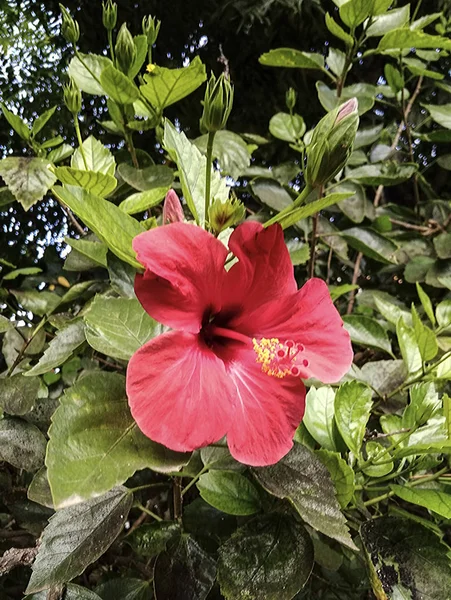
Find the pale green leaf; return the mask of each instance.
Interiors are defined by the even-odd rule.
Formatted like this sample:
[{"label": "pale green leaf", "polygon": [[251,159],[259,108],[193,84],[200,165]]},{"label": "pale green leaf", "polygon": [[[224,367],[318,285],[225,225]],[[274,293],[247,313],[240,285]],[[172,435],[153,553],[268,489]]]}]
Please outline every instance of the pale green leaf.
[{"label": "pale green leaf", "polygon": [[359,315],[345,315],[343,318],[345,328],[349,333],[353,342],[360,345],[372,347],[383,350],[389,354],[392,354],[391,344],[385,329],[373,318]]},{"label": "pale green leaf", "polygon": [[342,437],[348,447],[356,456],[360,454],[361,448],[366,430],[366,426],[370,416],[372,405],[372,393],[369,387],[356,381],[352,381],[341,385],[336,394],[335,401],[335,421]]},{"label": "pale green leaf", "polygon": [[82,145],[83,151],[83,155],[79,147],[75,152],[71,159],[71,167],[77,169],[86,170],[86,168],[84,160],[86,160],[87,166],[87,170],[102,173],[106,175],[114,176],[116,163],[111,151],[93,136],[90,136],[84,140]]},{"label": "pale green leaf", "polygon": [[26,211],[43,197],[56,181],[56,177],[50,169],[50,164],[47,160],[39,158],[15,157],[8,157],[0,160],[0,174],[11,192],[14,196],[22,205]]},{"label": "pale green leaf", "polygon": [[65,184],[78,186],[83,188],[91,193],[99,196],[103,198],[107,196],[116,188],[117,180],[113,177],[104,173],[77,169],[63,166],[64,167],[56,167],[54,172],[61,183]]},{"label": "pale green leaf", "polygon": [[104,69],[102,71],[100,77],[100,83],[106,95],[107,95],[115,102],[120,105],[132,104],[139,99],[139,89],[129,77],[117,69],[113,65],[109,65]]},{"label": "pale green leaf", "polygon": [[281,48],[277,49],[274,49],[260,56],[259,62],[265,66],[280,67],[316,69],[324,70],[324,58],[321,54],[306,52],[288,48]]},{"label": "pale green leaf", "polygon": [[119,204],[119,208],[127,214],[134,214],[148,210],[158,205],[164,198],[167,192],[171,188],[167,187],[154,188],[146,191],[136,193],[129,196]]},{"label": "pale green leaf", "polygon": [[63,364],[85,340],[85,335],[83,323],[80,319],[71,323],[57,332],[56,336],[51,340],[48,347],[38,362],[30,371],[26,372],[27,376],[41,375]]},{"label": "pale green leaf", "polygon": [[100,77],[103,70],[112,65],[111,60],[106,57],[93,54],[88,54],[78,53],[78,56],[74,56],[71,60],[68,69],[68,75],[74,79],[80,90],[86,93],[94,95],[104,95],[105,93],[100,83]]}]

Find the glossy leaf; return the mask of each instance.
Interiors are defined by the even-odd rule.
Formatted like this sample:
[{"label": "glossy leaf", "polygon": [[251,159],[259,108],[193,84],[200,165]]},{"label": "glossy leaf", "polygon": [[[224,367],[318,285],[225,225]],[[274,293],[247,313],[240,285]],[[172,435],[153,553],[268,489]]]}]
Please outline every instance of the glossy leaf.
[{"label": "glossy leaf", "polygon": [[93,54],[88,54],[78,53],[78,56],[73,57],[69,64],[68,71],[68,75],[74,79],[78,87],[83,92],[94,95],[104,95],[105,93],[100,82],[100,77],[103,70],[112,65],[111,60],[106,57]]},{"label": "glossy leaf", "polygon": [[372,406],[372,395],[371,390],[367,386],[356,381],[342,384],[336,394],[335,401],[335,419],[341,435],[350,450],[357,456],[360,452],[363,441]]},{"label": "glossy leaf", "polygon": [[451,50],[451,40],[441,36],[431,35],[417,30],[413,31],[409,28],[399,28],[391,31],[384,35],[377,48],[379,51],[391,49],[397,49],[410,48],[414,47],[419,49],[426,48],[432,48],[430,49],[441,48],[447,50]]},{"label": "glossy leaf", "polygon": [[333,193],[295,209],[289,213],[286,214],[279,222],[283,229],[285,229],[304,219],[313,215],[331,206],[336,204],[342,200],[348,198],[353,194],[349,191],[344,193]]},{"label": "glossy leaf", "polygon": [[370,258],[386,264],[395,263],[395,253],[398,247],[389,239],[381,235],[373,229],[360,227],[354,227],[343,231],[342,234],[346,241],[357,250]]},{"label": "glossy leaf", "polygon": [[394,29],[401,28],[408,23],[410,16],[410,5],[408,4],[400,8],[394,9],[384,14],[381,14],[373,18],[371,25],[367,28],[366,33],[367,37],[376,36],[382,36]]},{"label": "glossy leaf", "polygon": [[127,197],[118,207],[127,214],[134,214],[146,211],[160,204],[165,197],[170,188],[168,186],[151,189],[146,191],[133,194]]},{"label": "glossy leaf", "polygon": [[142,579],[134,578],[123,577],[111,579],[101,584],[96,588],[96,592],[102,600],[150,600],[152,597],[151,582]]},{"label": "glossy leaf", "polygon": [[339,11],[341,20],[349,27],[353,29],[359,25],[371,14],[374,2],[374,0],[351,0],[340,6]]},{"label": "glossy leaf", "polygon": [[260,56],[259,61],[262,65],[276,67],[300,68],[305,69],[317,69],[324,70],[324,58],[321,54],[306,52],[288,48],[281,48],[277,49],[274,49]]},{"label": "glossy leaf", "polygon": [[[241,136],[227,130],[221,130],[216,133],[213,144],[213,157],[217,158],[221,172],[227,174],[236,179],[249,167],[251,158],[249,148]],[[195,139],[196,146],[205,154],[207,149],[208,134]]]},{"label": "glossy leaf", "polygon": [[345,315],[343,319],[346,329],[349,333],[353,342],[360,345],[372,347],[382,350],[390,354],[392,354],[391,344],[386,331],[376,320],[369,317],[357,315]]},{"label": "glossy leaf", "polygon": [[153,165],[143,168],[137,169],[126,163],[122,163],[118,168],[118,172],[121,178],[132,187],[142,192],[159,188],[171,187],[174,177],[173,171],[168,167],[164,165]]},{"label": "glossy leaf", "polygon": [[334,451],[337,450],[337,434],[336,425],[334,421],[334,414],[335,392],[333,388],[329,386],[325,386],[318,388],[311,386],[306,396],[306,400],[305,413],[303,418],[303,422],[310,434],[320,445],[328,450]]},{"label": "glossy leaf", "polygon": [[281,112],[274,115],[271,119],[269,125],[269,132],[276,138],[286,142],[295,143],[303,136],[306,130],[306,126],[303,119],[300,115],[284,113]]},{"label": "glossy leaf", "polygon": [[260,498],[258,491],[249,479],[239,473],[219,470],[210,470],[209,472],[202,475],[197,484],[201,497],[207,502],[219,510],[228,514],[239,515],[244,516],[253,514],[259,511],[261,507]]}]

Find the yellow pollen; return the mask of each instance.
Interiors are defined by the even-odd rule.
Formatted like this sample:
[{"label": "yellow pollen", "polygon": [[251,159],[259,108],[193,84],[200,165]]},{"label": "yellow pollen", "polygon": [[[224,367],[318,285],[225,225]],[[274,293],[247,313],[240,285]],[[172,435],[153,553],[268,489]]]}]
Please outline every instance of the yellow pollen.
[{"label": "yellow pollen", "polygon": [[155,64],[149,63],[146,67],[146,71],[149,73],[151,73],[155,70],[156,66]]},{"label": "yellow pollen", "polygon": [[303,346],[290,340],[282,342],[277,338],[262,338],[259,340],[253,337],[253,348],[256,355],[256,361],[261,364],[261,370],[267,375],[278,378],[283,378],[288,375],[298,376],[301,370],[297,367],[293,368],[296,362],[298,353],[303,351]]}]

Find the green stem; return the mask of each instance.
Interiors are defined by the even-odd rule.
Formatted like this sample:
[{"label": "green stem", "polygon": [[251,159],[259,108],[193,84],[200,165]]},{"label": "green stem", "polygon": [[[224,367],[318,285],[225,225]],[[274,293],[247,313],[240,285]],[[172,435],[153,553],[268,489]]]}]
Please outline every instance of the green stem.
[{"label": "green stem", "polygon": [[412,22],[415,21],[417,15],[422,4],[422,1],[424,0],[418,0],[418,2],[412,17]]},{"label": "green stem", "polygon": [[135,506],[141,510],[143,512],[155,519],[156,521],[161,522],[164,520],[156,514],[140,503],[137,503]]},{"label": "green stem", "polygon": [[206,162],[206,176],[205,199],[205,206],[204,227],[207,228],[208,212],[210,204],[211,183],[212,165],[212,159],[214,138],[216,133],[215,131],[208,133],[207,149]]},{"label": "green stem", "polygon": [[47,321],[48,316],[44,316],[28,339],[24,341],[24,343],[22,347],[19,351],[17,356],[13,362],[7,373],[7,377],[11,376],[17,366],[20,362],[26,350],[30,345],[33,340],[36,336],[39,331],[40,331]]},{"label": "green stem", "polygon": [[264,222],[264,227],[267,227],[273,224],[278,222],[286,215],[302,204],[313,190],[315,189],[307,184],[303,190],[293,202],[293,203],[281,211],[265,223]]},{"label": "green stem", "polygon": [[209,469],[209,465],[204,465],[204,467],[193,478],[182,491],[181,493],[182,497],[186,494],[191,487],[198,481],[202,474],[203,474]]},{"label": "green stem", "polygon": [[110,53],[113,64],[115,64],[115,57],[113,43],[112,34],[112,30],[109,29],[108,32],[108,42],[110,49]]},{"label": "green stem", "polygon": [[79,125],[78,119],[78,115],[74,113],[73,118],[74,116],[74,124],[78,142],[80,151],[81,153],[85,168],[88,172],[89,169],[83,147],[83,142]]},{"label": "green stem", "polygon": [[162,483],[157,483],[147,484],[139,486],[132,488],[128,488],[128,492],[131,493],[135,493],[142,490],[153,488],[165,488],[169,487],[169,483],[160,482]]}]

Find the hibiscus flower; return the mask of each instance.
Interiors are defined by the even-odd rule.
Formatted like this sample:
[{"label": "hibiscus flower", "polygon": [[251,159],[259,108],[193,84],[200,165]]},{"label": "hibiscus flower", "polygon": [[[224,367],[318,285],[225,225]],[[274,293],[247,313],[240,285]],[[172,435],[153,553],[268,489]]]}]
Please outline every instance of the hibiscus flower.
[{"label": "hibiscus flower", "polygon": [[229,240],[229,249],[238,260],[227,272],[225,265],[228,252],[222,242],[198,226],[186,223],[175,223],[142,233],[134,239],[133,246],[146,272],[136,275],[134,291],[148,315],[174,330],[156,337],[138,350],[130,360],[127,373],[127,393],[132,414],[142,432],[151,439],[177,451],[190,451],[218,441],[226,435],[231,454],[239,461],[248,465],[261,466],[276,463],[290,450],[294,433],[304,415],[305,389],[302,379],[314,377],[325,383],[337,382],[350,368],[353,355],[349,336],[322,280],[313,278],[298,291],[293,268],[280,225],[276,224],[267,228],[256,222],[245,222],[235,229]]}]

